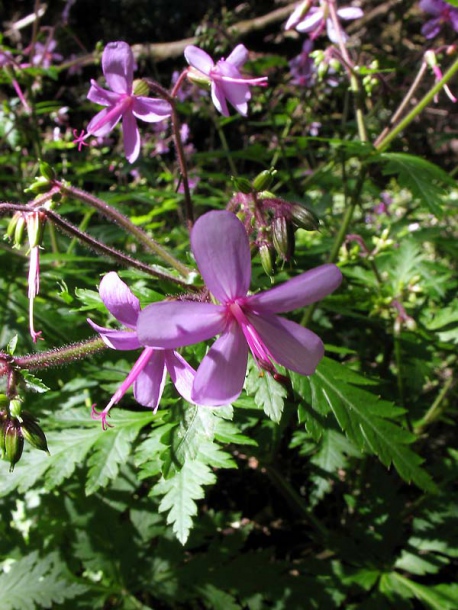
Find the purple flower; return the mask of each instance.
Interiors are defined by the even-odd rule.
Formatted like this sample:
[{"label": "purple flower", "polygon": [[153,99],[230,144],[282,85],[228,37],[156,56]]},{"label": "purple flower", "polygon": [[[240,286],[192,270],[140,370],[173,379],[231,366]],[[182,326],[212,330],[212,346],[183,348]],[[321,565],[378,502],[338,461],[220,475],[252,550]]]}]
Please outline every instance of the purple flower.
[{"label": "purple flower", "polygon": [[150,304],[140,313],[137,326],[138,340],[145,345],[157,345],[167,349],[171,349],[207,340],[216,335],[220,335],[203,359],[196,373],[192,393],[193,402],[203,405],[216,406],[229,403],[237,398],[242,390],[245,377],[249,349],[260,368],[276,375],[273,362],[304,375],[312,374],[324,354],[323,344],[317,335],[299,325],[276,315],[308,305],[324,297],[337,288],[341,281],[341,273],[335,265],[327,264],[302,274],[281,285],[261,293],[248,295],[251,276],[251,258],[249,241],[243,225],[234,214],[226,211],[211,211],[203,216],[195,223],[191,236],[191,246],[200,271],[207,287],[220,304],[196,302],[171,301]]},{"label": "purple flower", "polygon": [[289,64],[291,76],[291,84],[306,87],[312,86],[314,84],[316,77],[316,69],[314,61],[310,54],[313,49],[313,43],[310,39],[306,39],[303,44],[301,53],[289,61]]},{"label": "purple flower", "polygon": [[[310,2],[306,0],[295,9],[285,25],[286,30],[294,28],[301,33],[309,33],[312,40],[317,38],[326,28],[328,37],[334,44],[340,41],[345,42],[347,37],[343,30],[337,31],[334,23],[330,15],[329,3],[334,0],[321,0],[320,7],[310,7]],[[362,9],[354,7],[343,7],[335,10],[339,18],[346,20],[351,20],[359,18],[363,16]]]},{"label": "purple flower", "polygon": [[[89,123],[86,136],[77,138],[76,141],[80,146],[88,135],[104,136],[112,130],[122,117],[124,149],[127,160],[132,164],[137,158],[140,151],[140,137],[137,125],[136,118],[151,123],[161,121],[169,117],[172,111],[170,104],[165,100],[137,95],[134,86],[133,78],[134,60],[133,54],[127,42],[109,42],[104,50],[102,57],[102,67],[105,78],[111,90],[111,92],[101,87],[93,79],[87,96],[92,102],[108,107],[98,113]],[[142,92],[146,92],[145,84],[140,81],[138,89]]]},{"label": "purple flower", "polygon": [[[215,65],[210,56],[203,50],[195,46],[187,46],[184,52],[186,60],[191,67],[189,74],[191,80],[210,82],[212,101],[219,112],[225,116],[229,116],[226,100],[242,115],[246,117],[248,110],[248,102],[251,98],[251,93],[249,87],[254,85],[267,86],[268,77],[252,78],[244,78],[239,70],[248,59],[248,51],[243,44],[238,44],[226,60],[221,58]],[[197,74],[193,73],[193,69],[197,71]]]},{"label": "purple flower", "polygon": [[33,56],[31,61],[33,66],[41,66],[44,68],[49,68],[53,63],[57,62],[62,61],[63,57],[61,54],[53,52],[57,45],[57,41],[51,39],[45,44],[38,42],[36,42],[33,48]]},{"label": "purple flower", "polygon": [[419,4],[419,8],[427,13],[433,15],[433,18],[427,21],[422,27],[421,31],[425,38],[430,39],[436,36],[445,23],[450,23],[455,32],[458,32],[458,8],[454,7],[442,0],[420,0]]},{"label": "purple flower", "polygon": [[[195,372],[181,356],[172,350],[149,347],[145,347],[125,380],[114,394],[106,408],[100,414],[93,408],[93,418],[102,419],[102,425],[105,430],[108,425],[106,419],[112,406],[119,402],[129,388],[133,384],[135,400],[142,405],[157,411],[165,383],[166,371],[168,371],[177,390],[185,400],[190,401],[192,383]],[[89,323],[95,331],[99,333],[106,345],[113,349],[122,350],[134,350],[142,347],[138,339],[136,330],[137,320],[141,310],[139,301],[115,272],[110,272],[102,279],[99,289],[99,293],[104,304],[111,314],[128,329],[126,330],[117,330],[101,327],[88,319]]]}]

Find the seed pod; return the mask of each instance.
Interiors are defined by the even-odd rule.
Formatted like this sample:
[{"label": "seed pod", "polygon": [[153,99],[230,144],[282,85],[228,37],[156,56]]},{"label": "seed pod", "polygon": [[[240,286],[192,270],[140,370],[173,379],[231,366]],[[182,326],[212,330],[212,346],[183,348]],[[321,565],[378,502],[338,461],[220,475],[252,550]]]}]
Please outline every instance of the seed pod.
[{"label": "seed pod", "polygon": [[9,403],[9,411],[10,415],[14,418],[19,418],[21,415],[21,401],[18,399],[12,399]]},{"label": "seed pod", "polygon": [[292,220],[297,227],[304,229],[308,231],[318,230],[320,223],[319,219],[314,212],[309,209],[303,205],[296,203],[294,203],[291,209]]},{"label": "seed pod", "polygon": [[54,170],[51,166],[51,165],[44,161],[40,160],[39,165],[40,172],[42,177],[46,179],[46,180],[53,181],[56,179],[56,174]]},{"label": "seed pod", "polygon": [[43,431],[34,418],[27,417],[23,414],[21,427],[21,431],[23,436],[25,440],[31,444],[32,446],[49,454],[46,437]]},{"label": "seed pod", "polygon": [[294,253],[295,241],[294,231],[292,226],[284,216],[276,216],[272,222],[272,239],[273,245],[278,254],[286,261],[290,260]]},{"label": "seed pod", "polygon": [[268,169],[270,170],[265,170],[258,174],[254,179],[252,183],[252,186],[255,191],[258,192],[265,190],[268,190],[271,185],[273,181],[273,176],[278,172],[273,168]]},{"label": "seed pod", "polygon": [[248,179],[247,179],[243,177],[236,177],[232,176],[231,179],[233,183],[235,190],[242,193],[247,194],[248,194],[252,193],[253,189]]},{"label": "seed pod", "polygon": [[12,419],[6,422],[5,427],[5,436],[4,440],[6,457],[10,463],[10,472],[13,472],[15,464],[20,460],[23,451],[24,441],[18,420]]},{"label": "seed pod", "polygon": [[273,276],[273,264],[272,249],[266,244],[264,243],[259,246],[259,253],[261,261],[262,266],[266,274],[271,277]]}]

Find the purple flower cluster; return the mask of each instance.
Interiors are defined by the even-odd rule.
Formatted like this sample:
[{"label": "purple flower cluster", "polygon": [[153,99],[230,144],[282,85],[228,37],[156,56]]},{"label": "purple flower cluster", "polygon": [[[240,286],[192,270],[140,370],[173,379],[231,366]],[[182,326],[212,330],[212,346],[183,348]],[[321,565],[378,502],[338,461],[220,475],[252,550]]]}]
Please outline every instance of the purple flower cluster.
[{"label": "purple flower cluster", "polygon": [[[264,292],[249,294],[251,275],[251,257],[249,241],[244,226],[233,213],[225,211],[210,211],[196,221],[191,236],[191,247],[202,277],[213,298],[205,302],[168,300],[151,304],[141,311],[138,300],[114,272],[102,279],[100,294],[107,308],[128,330],[113,330],[90,323],[109,347],[116,349],[144,349],[131,372],[103,412],[95,415],[106,425],[106,416],[112,407],[133,383],[135,398],[142,404],[156,409],[161,396],[167,369],[179,393],[187,400],[200,405],[219,406],[235,401],[243,389],[249,351],[260,368],[276,376],[275,363],[304,375],[312,375],[325,352],[320,338],[309,330],[278,315],[309,305],[325,297],[339,286],[343,276],[335,265],[326,264],[297,276],[280,285]],[[195,372],[175,350],[210,339],[219,335]]]},{"label": "purple flower cluster", "polygon": [[458,8],[454,7],[442,0],[420,0],[419,4],[419,8],[425,12],[431,14],[433,17],[424,24],[421,31],[424,36],[428,39],[434,38],[440,31],[445,24],[449,23],[456,33],[458,30]]}]

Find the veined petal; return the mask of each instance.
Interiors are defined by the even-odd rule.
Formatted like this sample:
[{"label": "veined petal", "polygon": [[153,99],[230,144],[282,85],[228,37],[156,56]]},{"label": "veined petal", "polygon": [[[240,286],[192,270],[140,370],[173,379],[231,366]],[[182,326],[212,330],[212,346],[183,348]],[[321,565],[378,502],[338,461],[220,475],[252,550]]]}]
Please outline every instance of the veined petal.
[{"label": "veined petal", "polygon": [[305,18],[296,25],[295,29],[300,32],[305,33],[315,30],[320,25],[324,18],[324,15],[322,9],[314,7],[309,10]]},{"label": "veined petal", "polygon": [[257,331],[263,342],[276,362],[290,370],[306,375],[312,375],[324,354],[324,347],[320,338],[313,332],[289,320],[270,314],[257,315],[247,314],[248,318]]},{"label": "veined petal", "polygon": [[205,303],[178,301],[164,301],[146,306],[140,313],[137,322],[137,334],[141,344],[168,349],[173,349],[201,342],[221,333],[226,325],[225,308],[221,306]]},{"label": "veined petal", "polygon": [[351,20],[355,19],[360,18],[364,15],[363,9],[356,7],[352,7],[344,7],[337,9],[337,14],[339,18],[346,20]]},{"label": "veined petal", "polygon": [[95,81],[91,79],[91,86],[87,96],[88,99],[93,102],[103,106],[114,106],[118,102],[120,95],[117,93],[107,90],[103,88]]},{"label": "veined petal", "polygon": [[227,404],[235,400],[240,394],[242,390],[246,373],[248,350],[248,345],[238,324],[233,323],[227,331],[217,339],[201,363],[196,373],[193,388],[192,399],[197,404],[207,406],[219,406]]},{"label": "veined petal", "polygon": [[181,396],[188,402],[192,402],[192,388],[196,372],[180,354],[172,350],[164,350],[165,364],[174,385]]},{"label": "veined petal", "polygon": [[87,127],[87,133],[95,136],[102,137],[106,135],[114,128],[121,118],[124,110],[122,106],[105,108],[95,115],[89,123]]},{"label": "veined petal", "polygon": [[247,116],[248,112],[248,102],[251,98],[251,93],[248,85],[244,84],[236,83],[223,82],[222,86],[226,98],[237,111],[243,116]]},{"label": "veined petal", "polygon": [[230,114],[227,106],[224,89],[221,83],[213,81],[211,83],[211,95],[213,103],[218,111],[224,116],[228,117]]},{"label": "veined petal", "polygon": [[110,313],[121,323],[129,328],[135,329],[140,309],[140,304],[138,299],[131,291],[128,287],[119,277],[116,272],[111,272],[104,276],[100,284],[99,291],[100,296],[104,304]]},{"label": "veined petal", "polygon": [[248,238],[243,225],[233,213],[225,211],[210,211],[198,219],[193,228],[191,235],[191,246],[202,276],[210,292],[222,303],[245,296],[249,288],[251,277],[251,259]]},{"label": "veined petal", "polygon": [[130,331],[124,331],[111,329],[99,326],[87,318],[88,322],[95,331],[100,334],[101,338],[107,346],[113,349],[125,351],[137,349],[141,347],[141,345],[138,340],[136,332]]},{"label": "veined petal", "polygon": [[190,65],[204,74],[208,76],[210,72],[214,65],[212,58],[203,50],[198,47],[193,45],[190,45],[185,48],[184,52],[185,58],[189,65]]},{"label": "veined petal", "polygon": [[165,100],[154,98],[150,98],[142,96],[135,96],[133,102],[132,111],[135,117],[144,121],[152,123],[162,121],[171,115],[172,109],[170,103]]},{"label": "veined petal", "polygon": [[338,267],[332,264],[325,264],[299,275],[287,281],[283,284],[247,298],[247,307],[251,310],[258,312],[282,313],[295,310],[306,306],[322,299],[335,290],[340,284],[342,280],[342,275]]},{"label": "veined petal", "polygon": [[154,410],[158,408],[165,384],[166,374],[164,350],[160,350],[154,349],[147,362],[143,367],[134,384],[134,397],[137,402],[143,406],[150,407]]},{"label": "veined petal", "polygon": [[234,49],[225,61],[235,66],[235,67],[240,68],[245,64],[249,57],[248,51],[243,44],[238,44]]},{"label": "veined petal", "polygon": [[140,152],[141,141],[136,119],[129,108],[124,114],[122,123],[124,148],[125,156],[130,163],[134,163],[138,157]]},{"label": "veined petal", "polygon": [[120,41],[108,43],[103,51],[102,60],[102,67],[105,78],[110,88],[117,93],[122,93],[130,95],[132,91],[134,60],[132,50],[126,42]]}]

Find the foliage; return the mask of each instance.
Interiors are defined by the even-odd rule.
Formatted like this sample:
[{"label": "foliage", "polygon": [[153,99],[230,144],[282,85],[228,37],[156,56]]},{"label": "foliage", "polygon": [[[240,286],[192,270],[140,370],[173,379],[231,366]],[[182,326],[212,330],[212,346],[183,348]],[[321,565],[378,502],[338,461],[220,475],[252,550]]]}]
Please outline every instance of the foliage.
[{"label": "foliage", "polygon": [[[374,3],[364,3],[365,18],[344,25],[350,39],[344,46],[317,35],[313,54],[303,52],[304,34],[284,31],[278,16],[259,21],[272,3],[197,3],[203,22],[191,22],[187,9],[159,3],[151,14],[145,1],[118,3],[121,17],[133,9],[124,40],[135,46],[135,78],[148,78],[151,94],[175,103],[172,122],[140,123],[141,156],[132,165],[124,158],[123,135],[118,127],[95,138],[77,137],[97,112],[87,97],[90,78],[104,85],[99,61],[106,43],[121,38],[123,23],[80,0],[50,7],[42,17],[14,30],[17,13],[6,15],[0,57],[0,179],[2,183],[0,265],[0,453],[0,575],[1,608],[7,610],[45,608],[264,610],[423,608],[441,610],[456,608],[458,544],[456,424],[458,197],[451,100],[433,84],[458,69],[448,42],[453,28],[449,22],[433,42],[436,65],[420,60],[426,48],[420,27],[429,18],[416,7],[407,13],[390,4],[383,18]],[[189,227],[194,219],[213,209],[235,211],[245,224],[252,253],[251,295],[269,289],[327,262],[337,264],[344,277],[340,288],[320,301],[283,316],[316,332],[327,351],[313,375],[304,376],[263,360],[262,351],[249,358],[243,393],[231,405],[202,407],[182,398],[168,375],[158,407],[139,404],[125,382],[142,351],[108,349],[86,320],[118,332],[122,326],[98,290],[102,277],[115,270],[142,307],[165,300],[200,300],[205,288],[190,247]],[[252,86],[248,117],[218,114],[207,91],[184,79],[174,95],[167,88],[187,66],[171,47],[164,63],[148,36],[160,36],[181,19],[173,36],[197,34],[195,42],[216,61],[242,42],[253,46],[243,72],[257,81],[268,75],[269,87]],[[50,455],[26,442],[15,465],[3,439],[11,424],[45,432]],[[211,342],[177,350],[196,369]],[[44,213],[37,243],[32,240],[31,211]],[[39,290],[32,272],[36,253],[40,259]],[[179,117],[181,152],[171,128]],[[190,197],[186,197],[184,166],[189,174]],[[104,427],[95,421],[106,404]],[[134,39],[137,3],[140,39]],[[31,308],[38,341],[30,333]],[[249,86],[237,79],[235,92]]]}]

